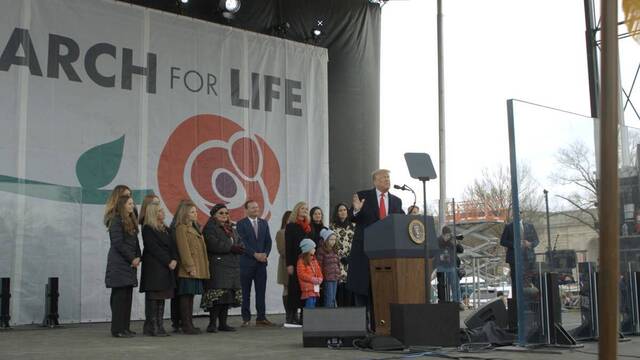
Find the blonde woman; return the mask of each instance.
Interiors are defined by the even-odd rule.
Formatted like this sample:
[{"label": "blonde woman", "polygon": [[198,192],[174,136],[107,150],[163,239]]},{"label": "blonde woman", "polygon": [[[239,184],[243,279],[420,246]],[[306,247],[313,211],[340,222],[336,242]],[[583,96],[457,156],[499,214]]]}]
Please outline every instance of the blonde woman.
[{"label": "blonde woman", "polygon": [[[111,220],[114,216],[116,212],[117,203],[118,199],[122,196],[131,196],[131,191],[129,187],[125,185],[117,185],[112,191],[106,203],[103,218],[103,224],[108,228]],[[137,217],[137,214],[134,209],[134,213]]]},{"label": "blonde woman", "polygon": [[147,195],[146,195],[142,202],[140,210],[140,214],[138,218],[139,219],[139,223],[142,227],[145,223],[144,221],[146,214],[146,209],[149,204],[155,201],[159,203],[160,200],[157,195],[151,194]]},{"label": "blonde woman", "polygon": [[190,201],[185,201],[176,214],[176,242],[179,256],[178,285],[178,290],[180,314],[183,333],[191,335],[200,333],[200,329],[193,326],[192,316],[194,295],[198,295],[203,293],[203,279],[210,279],[209,266],[209,262],[207,256],[207,250],[203,235],[198,229],[197,222],[197,209],[194,203]]},{"label": "blonde woman", "polygon": [[106,287],[112,289],[110,302],[112,314],[111,332],[114,337],[121,338],[131,337],[136,334],[130,330],[130,321],[133,287],[137,287],[137,268],[140,264],[141,253],[138,241],[138,225],[134,210],[135,206],[133,200],[130,196],[122,196],[117,199],[114,213],[108,223],[110,242],[105,278]]},{"label": "blonde woman", "polygon": [[177,252],[171,242],[171,238],[164,222],[165,214],[157,198],[143,206],[145,210],[142,231],[144,250],[142,257],[142,264],[140,292],[145,292],[145,321],[143,331],[145,335],[156,336],[168,336],[163,326],[163,321],[165,300],[173,298],[176,285],[175,277],[173,273],[177,265]]},{"label": "blonde woman", "polygon": [[288,294],[287,298],[288,306],[287,312],[289,315],[285,325],[288,327],[300,327],[302,321],[297,317],[298,309],[302,309],[301,296],[301,292],[296,271],[298,259],[301,253],[300,244],[302,240],[311,236],[311,223],[309,215],[309,208],[306,202],[300,202],[295,205],[290,215],[288,222],[285,228],[285,245],[286,267],[289,278],[288,287]]}]

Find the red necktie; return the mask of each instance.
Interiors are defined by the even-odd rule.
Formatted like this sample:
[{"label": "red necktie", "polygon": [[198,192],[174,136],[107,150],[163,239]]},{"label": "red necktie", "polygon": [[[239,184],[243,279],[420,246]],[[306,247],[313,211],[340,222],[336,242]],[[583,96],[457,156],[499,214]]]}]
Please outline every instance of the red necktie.
[{"label": "red necktie", "polygon": [[380,197],[379,206],[379,217],[380,219],[384,219],[385,218],[387,214],[384,198],[384,193],[381,193]]}]

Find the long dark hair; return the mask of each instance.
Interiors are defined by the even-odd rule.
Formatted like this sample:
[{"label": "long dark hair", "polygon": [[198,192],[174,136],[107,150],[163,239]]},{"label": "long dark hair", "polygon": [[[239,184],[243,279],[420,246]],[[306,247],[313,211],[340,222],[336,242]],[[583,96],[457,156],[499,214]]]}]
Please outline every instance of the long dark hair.
[{"label": "long dark hair", "polygon": [[351,225],[351,222],[349,218],[349,215],[347,213],[347,217],[344,221],[339,218],[338,214],[340,207],[345,207],[346,210],[349,211],[349,208],[347,204],[343,202],[341,202],[336,205],[333,212],[332,223],[334,226],[338,227],[345,228]]},{"label": "long dark hair", "polygon": [[324,214],[322,210],[319,206],[314,206],[316,207],[311,208],[310,213],[309,211],[311,222],[312,224],[316,224],[314,220],[313,221],[313,216],[316,211],[320,211],[320,212],[322,216],[321,223],[317,225],[321,225],[324,226]]},{"label": "long dark hair", "polygon": [[291,210],[286,210],[282,217],[280,230],[281,229],[285,229],[286,226],[289,221],[289,218],[292,212]]}]

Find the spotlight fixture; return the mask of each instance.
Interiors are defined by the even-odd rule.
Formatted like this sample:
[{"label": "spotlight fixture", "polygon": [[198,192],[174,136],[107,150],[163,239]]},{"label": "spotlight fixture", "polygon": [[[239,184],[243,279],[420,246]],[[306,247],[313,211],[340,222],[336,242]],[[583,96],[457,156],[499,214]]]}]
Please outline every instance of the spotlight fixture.
[{"label": "spotlight fixture", "polygon": [[186,4],[190,1],[188,0],[181,0],[179,1],[183,4]]},{"label": "spotlight fixture", "polygon": [[312,31],[313,36],[316,37],[320,37],[322,34],[322,30],[318,28],[314,28]]},{"label": "spotlight fixture", "polygon": [[325,35],[323,30],[324,24],[324,20],[316,20],[316,26],[313,27],[311,31],[311,35],[307,40],[307,42],[319,43],[321,38]]},{"label": "spotlight fixture", "polygon": [[220,0],[219,7],[222,12],[223,17],[227,18],[228,19],[233,19],[235,15],[239,10],[241,6],[241,0]]}]

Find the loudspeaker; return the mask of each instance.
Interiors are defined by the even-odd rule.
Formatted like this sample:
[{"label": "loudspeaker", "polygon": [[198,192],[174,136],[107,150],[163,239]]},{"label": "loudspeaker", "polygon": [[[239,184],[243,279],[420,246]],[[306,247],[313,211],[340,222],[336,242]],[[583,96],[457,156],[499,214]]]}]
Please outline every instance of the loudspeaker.
[{"label": "loudspeaker", "polygon": [[11,296],[10,289],[10,278],[1,278],[0,297],[0,329],[6,329],[10,328],[9,322],[11,318],[10,315],[10,300]]},{"label": "loudspeaker", "polygon": [[460,328],[459,305],[456,303],[444,303],[440,304],[391,304],[391,335],[402,342],[406,346],[421,345],[432,346],[446,346],[444,347],[457,346],[460,344]]},{"label": "loudspeaker", "polygon": [[44,318],[42,324],[43,327],[51,327],[51,328],[59,326],[58,304],[59,294],[59,278],[55,277],[51,277],[48,279],[48,283],[45,287],[45,313]]},{"label": "loudspeaker", "polygon": [[353,347],[353,340],[367,337],[366,322],[366,307],[345,307],[343,308],[326,308],[304,309],[304,316],[303,331],[303,347]]},{"label": "loudspeaker", "polygon": [[507,310],[504,305],[504,303],[501,299],[497,299],[488,303],[467,317],[464,322],[468,329],[472,329],[482,327],[486,323],[493,320],[497,326],[503,328],[507,328],[509,324]]}]

